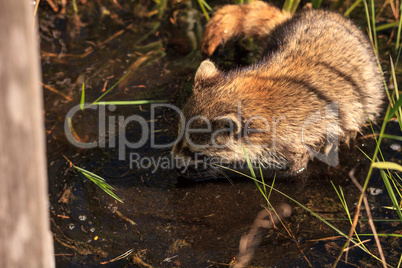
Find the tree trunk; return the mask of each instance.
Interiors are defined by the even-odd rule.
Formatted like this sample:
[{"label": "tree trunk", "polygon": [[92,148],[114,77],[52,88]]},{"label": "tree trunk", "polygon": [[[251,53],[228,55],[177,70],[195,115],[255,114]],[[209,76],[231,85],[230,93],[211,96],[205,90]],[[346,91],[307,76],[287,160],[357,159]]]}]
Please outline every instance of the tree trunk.
[{"label": "tree trunk", "polygon": [[0,267],[4,268],[15,267],[54,267],[53,243],[49,225],[45,147],[43,101],[40,83],[40,67],[38,45],[38,40],[34,33],[33,20],[34,7],[31,0],[0,0],[0,141]]}]

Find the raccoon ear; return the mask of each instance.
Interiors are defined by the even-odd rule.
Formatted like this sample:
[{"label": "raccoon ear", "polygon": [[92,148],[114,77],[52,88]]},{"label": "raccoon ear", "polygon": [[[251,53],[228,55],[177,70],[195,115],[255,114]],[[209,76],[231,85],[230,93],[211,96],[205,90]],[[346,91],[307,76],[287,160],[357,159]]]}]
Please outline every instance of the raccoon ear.
[{"label": "raccoon ear", "polygon": [[216,67],[213,62],[212,62],[209,60],[204,60],[200,65],[196,73],[195,78],[195,83],[198,83],[206,79],[211,78],[219,74],[220,72]]},{"label": "raccoon ear", "polygon": [[216,130],[223,129],[221,130],[227,129],[229,133],[237,134],[239,133],[241,129],[241,125],[238,119],[235,115],[229,115],[225,116],[222,116],[215,118],[214,123],[214,129]]}]

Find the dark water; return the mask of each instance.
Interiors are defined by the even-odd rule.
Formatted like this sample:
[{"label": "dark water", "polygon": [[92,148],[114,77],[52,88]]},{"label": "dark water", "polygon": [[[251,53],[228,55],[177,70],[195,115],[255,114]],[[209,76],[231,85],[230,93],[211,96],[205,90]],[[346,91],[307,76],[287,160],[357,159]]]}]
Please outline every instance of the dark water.
[{"label": "dark water", "polygon": [[[197,5],[172,1],[165,7],[153,1],[119,1],[119,5],[104,1],[78,2],[78,18],[69,2],[65,14],[52,10],[43,0],[39,8],[43,78],[45,93],[45,111],[48,152],[49,192],[52,231],[54,235],[57,267],[225,267],[237,256],[240,237],[247,233],[257,214],[267,203],[252,181],[244,177],[219,178],[203,182],[191,182],[181,177],[171,164],[156,169],[154,164],[169,159],[171,147],[157,148],[150,143],[165,144],[174,141],[177,132],[178,114],[169,107],[155,107],[150,104],[117,106],[104,106],[77,112],[72,116],[73,140],[83,143],[99,142],[94,148],[80,148],[68,141],[65,128],[67,114],[80,103],[82,83],[85,83],[85,99],[89,103],[95,100],[130,70],[130,75],[101,100],[106,101],[158,100],[181,107],[191,92],[193,75],[202,59],[197,46],[200,36],[199,28],[206,22],[197,18],[200,13]],[[357,147],[370,156],[374,150],[373,138],[362,136],[371,132],[367,130],[348,148],[345,144],[340,147],[340,165],[334,168],[315,161],[308,168],[313,171],[307,179],[280,177],[275,180],[275,188],[290,196],[325,218],[342,231],[348,233],[350,225],[331,181],[337,188],[341,187],[348,206],[353,214],[359,192],[349,178],[347,173],[355,167],[357,180],[363,181],[370,163]],[[273,192],[269,200],[274,206],[284,201],[292,205],[294,214],[283,225],[271,230],[261,230],[262,243],[256,250],[252,263],[253,267],[323,267],[334,262],[345,240],[318,219],[280,194]],[[391,204],[379,176],[375,173],[370,187],[384,190],[383,194],[369,197],[374,218],[396,219],[395,213],[382,207]],[[65,157],[77,166],[99,175],[115,188],[115,192],[125,203],[119,203],[106,194],[71,166]],[[379,266],[377,262],[359,249],[349,251],[349,265],[343,262],[337,267],[360,267]],[[389,264],[396,264],[402,249],[398,239],[385,237],[382,241]],[[382,152],[386,158],[401,163],[400,143],[385,139]],[[401,225],[396,222],[376,223],[378,233],[399,233]],[[217,57],[224,66],[236,65],[231,55],[222,53]],[[143,146],[134,149],[122,146],[122,141],[138,143],[144,135],[148,137]],[[123,123],[130,116],[141,117],[149,129],[149,133],[137,122]],[[359,233],[372,233],[366,221],[362,221],[358,226]],[[399,125],[395,122],[389,124],[387,132],[400,135]],[[377,253],[372,237],[362,237],[369,249]],[[117,261],[108,262],[129,250],[133,251],[128,257]],[[272,185],[273,177],[266,177],[266,182]],[[137,168],[138,164],[149,168]]]}]

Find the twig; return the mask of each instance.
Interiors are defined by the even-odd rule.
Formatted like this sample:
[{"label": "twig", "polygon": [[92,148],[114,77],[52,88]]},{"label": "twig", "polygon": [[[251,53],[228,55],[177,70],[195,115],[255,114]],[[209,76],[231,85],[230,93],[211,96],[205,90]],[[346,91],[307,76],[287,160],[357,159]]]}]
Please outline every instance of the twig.
[{"label": "twig", "polygon": [[[291,216],[292,210],[289,205],[284,203],[280,205],[277,209],[278,213],[272,214],[265,209],[259,212],[254,222],[247,235],[243,236],[240,241],[239,250],[239,255],[236,263],[231,265],[230,268],[238,268],[245,267],[252,258],[254,254],[255,248],[257,248],[261,241],[261,237],[257,235],[258,229],[261,227],[269,229],[274,227],[281,219],[286,218]],[[270,220],[264,219],[270,215]]]},{"label": "twig", "polygon": [[366,195],[362,187],[359,183],[354,176],[354,169],[352,169],[349,173],[349,177],[351,178],[353,182],[358,188],[362,193],[365,207],[368,218],[368,221],[373,233],[376,242],[383,266],[385,268],[387,268],[385,257],[383,253],[382,247],[378,236],[370,210],[370,209]]},{"label": "twig", "polygon": [[127,26],[126,27],[126,28],[119,31],[114,34],[99,44],[98,47],[100,47],[109,42],[115,38],[119,36],[125,32],[126,31],[132,28],[135,25],[132,23]]},{"label": "twig", "polygon": [[371,239],[367,239],[367,240],[362,241],[348,248],[344,249],[344,251],[347,251],[355,247],[357,247],[367,242],[371,241]]},{"label": "twig", "polygon": [[52,87],[41,82],[40,84],[45,88],[52,92],[53,92],[59,95],[64,97],[66,100],[71,101],[73,100],[68,96],[61,92],[57,90]]},{"label": "twig", "polygon": [[56,14],[59,10],[59,9],[56,3],[55,3],[51,0],[46,0],[46,1]]},{"label": "twig", "polygon": [[73,240],[68,238],[64,241],[59,237],[55,234],[53,236],[55,240],[63,246],[71,249],[77,252],[78,254],[83,255],[89,255],[94,254],[104,258],[108,257],[108,253],[99,248],[94,247],[85,243]]},{"label": "twig", "polygon": [[113,0],[113,2],[119,9],[124,10],[122,6],[116,1],[118,0]]},{"label": "twig", "polygon": [[[81,59],[86,57],[95,51],[94,47],[88,47],[88,48],[84,50],[87,52],[80,54],[61,54],[46,52],[42,51],[41,53],[42,57],[50,57],[61,58],[65,57],[76,58]],[[121,35],[126,31],[132,28],[134,24],[132,23],[125,27],[125,29],[120,30],[114,34],[98,44],[97,44],[96,48],[102,47],[104,45]]]},{"label": "twig", "polygon": [[134,226],[138,224],[136,223],[132,220],[122,214],[120,211],[116,210],[114,213],[118,215],[119,217],[128,222],[132,225]]},{"label": "twig", "polygon": [[38,0],[36,3],[34,11],[33,20],[32,26],[34,29],[35,25],[35,22],[36,16],[40,2],[40,0]]},{"label": "twig", "polygon": [[106,261],[99,263],[103,265],[106,264],[114,262],[127,257],[135,250],[133,249],[131,249],[121,255],[109,261]]}]

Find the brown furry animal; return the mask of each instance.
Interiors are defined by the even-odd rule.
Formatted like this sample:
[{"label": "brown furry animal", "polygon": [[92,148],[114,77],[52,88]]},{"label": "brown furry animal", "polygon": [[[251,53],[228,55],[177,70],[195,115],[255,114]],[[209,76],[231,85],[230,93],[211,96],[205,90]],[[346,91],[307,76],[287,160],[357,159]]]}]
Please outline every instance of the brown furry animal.
[{"label": "brown furry animal", "polygon": [[202,53],[211,56],[217,47],[221,44],[225,44],[227,41],[236,37],[251,37],[255,38],[259,41],[264,41],[260,39],[266,39],[275,27],[287,20],[291,18],[291,14],[283,13],[277,8],[262,1],[253,1],[252,3],[243,5],[227,5],[216,11],[213,18],[208,23],[205,30],[201,47]]},{"label": "brown furry animal", "polygon": [[253,35],[266,40],[267,49],[260,61],[250,66],[225,72],[220,70],[209,60],[202,62],[196,73],[193,94],[185,105],[183,111],[187,124],[181,128],[180,134],[185,134],[173,148],[174,155],[194,160],[197,153],[211,158],[220,159],[230,162],[244,159],[244,148],[253,162],[260,162],[275,168],[287,167],[290,173],[294,174],[304,169],[310,159],[318,154],[328,144],[338,145],[339,140],[348,140],[353,133],[359,132],[368,119],[374,121],[380,112],[384,94],[380,72],[370,44],[366,36],[349,20],[334,12],[319,10],[304,10],[292,17],[271,12],[274,19],[273,26],[269,23],[272,19],[260,13],[269,5],[256,0],[252,4],[237,6],[226,6],[218,11],[206,28],[202,49],[210,55],[219,43],[224,43],[228,37]]}]

